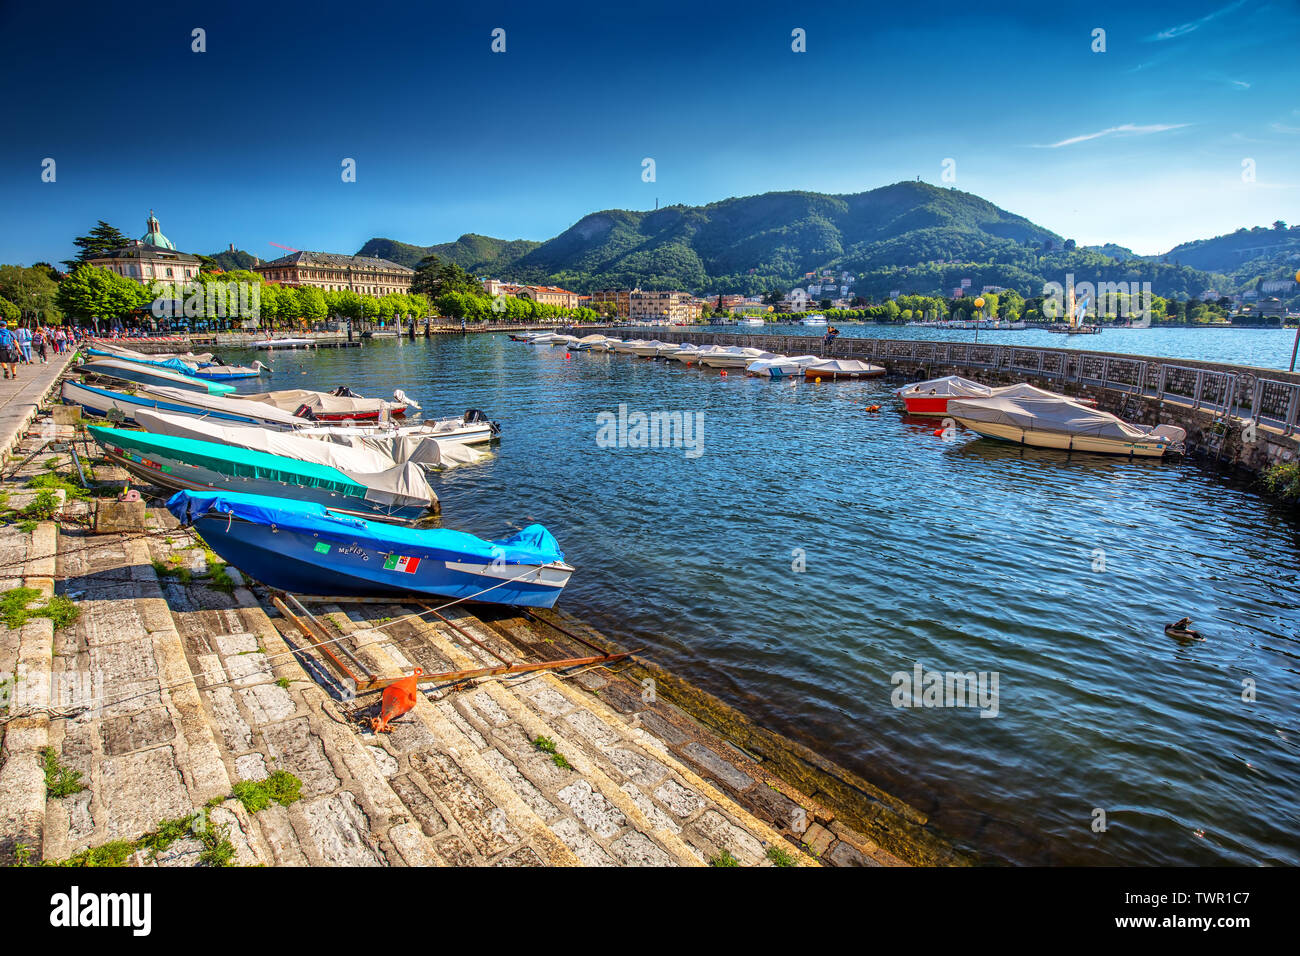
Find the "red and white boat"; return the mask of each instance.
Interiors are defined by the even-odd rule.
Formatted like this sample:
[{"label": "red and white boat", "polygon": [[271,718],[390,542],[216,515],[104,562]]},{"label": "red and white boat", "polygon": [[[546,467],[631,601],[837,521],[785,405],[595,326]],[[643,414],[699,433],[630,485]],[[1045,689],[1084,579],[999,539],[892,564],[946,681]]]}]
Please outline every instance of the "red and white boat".
[{"label": "red and white boat", "polygon": [[909,414],[921,416],[943,416],[947,414],[949,399],[982,398],[991,396],[994,390],[977,382],[955,375],[943,377],[911,384],[899,389],[896,394],[902,399]]},{"label": "red and white boat", "polygon": [[[904,386],[895,393],[904,401],[908,415],[941,417],[949,414],[949,401],[998,397],[1015,398],[1023,395],[1043,392],[1025,383],[993,388],[956,375],[952,375]],[[1074,403],[1090,407],[1096,406],[1095,400],[1084,398],[1069,398]]]}]

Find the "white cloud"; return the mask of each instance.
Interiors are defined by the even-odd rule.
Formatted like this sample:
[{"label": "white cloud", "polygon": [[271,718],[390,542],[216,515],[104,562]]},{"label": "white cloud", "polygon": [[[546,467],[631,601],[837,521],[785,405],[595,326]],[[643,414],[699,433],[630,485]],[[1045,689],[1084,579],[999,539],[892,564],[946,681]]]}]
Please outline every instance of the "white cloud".
[{"label": "white cloud", "polygon": [[1058,148],[1113,135],[1143,135],[1187,127],[1191,124],[1157,124],[1145,125],[1125,124],[1108,128],[1100,131],[1071,137],[1052,144],[1034,144],[1036,148]]},{"label": "white cloud", "polygon": [[1247,0],[1235,0],[1237,1],[1196,20],[1171,27],[1145,38],[1149,42],[1158,42],[1183,36],[1195,31],[1204,25],[1242,6]]}]

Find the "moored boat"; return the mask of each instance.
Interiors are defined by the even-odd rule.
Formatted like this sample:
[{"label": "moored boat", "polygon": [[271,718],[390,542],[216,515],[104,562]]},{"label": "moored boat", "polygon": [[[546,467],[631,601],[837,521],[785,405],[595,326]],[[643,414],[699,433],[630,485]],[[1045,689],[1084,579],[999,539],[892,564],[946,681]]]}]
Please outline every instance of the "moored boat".
[{"label": "moored boat", "polygon": [[76,367],[75,371],[82,374],[137,384],[170,386],[217,395],[233,392],[235,387],[219,382],[211,382],[158,365],[148,365],[130,360],[115,358],[95,358]]},{"label": "moored boat", "polygon": [[306,338],[283,337],[285,338],[273,338],[255,341],[250,346],[255,349],[266,350],[310,348],[315,344],[314,339]]},{"label": "moored boat", "polygon": [[784,378],[801,377],[805,368],[809,365],[822,361],[821,357],[810,355],[790,357],[780,356],[770,359],[759,359],[746,366],[746,374],[753,377]]},{"label": "moored boat", "polygon": [[879,377],[885,374],[885,368],[864,361],[849,359],[819,361],[808,365],[804,371],[805,378],[811,380],[824,379],[828,380],[870,378]]},{"label": "moored boat", "polygon": [[552,608],[573,572],[551,534],[540,525],[530,525],[505,540],[487,541],[453,529],[412,529],[380,524],[341,514],[323,506],[246,494],[178,492],[166,506],[185,525],[195,527],[206,543],[223,559],[256,581],[291,592],[347,596],[394,596],[420,594],[478,602]]},{"label": "moored boat", "polygon": [[153,434],[147,432],[91,425],[86,429],[110,459],[143,480],[170,490],[225,490],[268,495],[292,494],[298,500],[310,501],[343,511],[383,520],[416,521],[437,510],[438,500],[419,465],[408,462],[379,473],[360,473],[267,452],[239,448],[214,442]]},{"label": "moored boat", "polygon": [[1114,415],[1080,403],[1061,395],[1023,384],[985,398],[953,399],[948,403],[948,414],[957,422],[983,436],[1030,446],[1136,457],[1159,457],[1182,453],[1186,434],[1184,428],[1166,424],[1151,426],[1127,422]]},{"label": "moored boat", "polygon": [[221,364],[214,364],[195,369],[192,373],[195,377],[216,381],[227,381],[254,378],[273,371],[271,367],[265,365],[259,360],[255,360],[251,366],[233,366]]},{"label": "moored boat", "polygon": [[990,387],[954,374],[907,385],[895,392],[903,401],[908,414],[924,416],[942,416],[947,414],[949,399],[988,397],[994,390]]},{"label": "moored boat", "polygon": [[714,368],[744,368],[756,361],[784,357],[758,348],[738,347],[728,347],[718,351],[700,355],[697,362],[702,366]]}]

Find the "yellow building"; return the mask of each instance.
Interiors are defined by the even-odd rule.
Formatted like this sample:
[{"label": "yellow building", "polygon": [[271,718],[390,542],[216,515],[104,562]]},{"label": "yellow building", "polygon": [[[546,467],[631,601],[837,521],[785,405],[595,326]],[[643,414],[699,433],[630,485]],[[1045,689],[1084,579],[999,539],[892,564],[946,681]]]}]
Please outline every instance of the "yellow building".
[{"label": "yellow building", "polygon": [[253,267],[266,280],[290,286],[313,286],[326,291],[350,290],[367,296],[381,296],[393,293],[405,294],[409,292],[415,270],[386,259],[306,251],[300,251]]}]

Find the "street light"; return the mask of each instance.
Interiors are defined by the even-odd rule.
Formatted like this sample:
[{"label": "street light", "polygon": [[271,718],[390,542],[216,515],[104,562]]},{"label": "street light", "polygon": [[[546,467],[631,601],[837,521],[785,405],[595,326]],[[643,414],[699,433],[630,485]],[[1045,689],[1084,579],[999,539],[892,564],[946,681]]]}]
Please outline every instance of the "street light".
[{"label": "street light", "polygon": [[977,297],[974,303],[975,306],[978,311],[978,314],[975,320],[975,331],[974,344],[978,344],[978,339],[979,323],[982,317],[982,309],[985,303],[984,297]]},{"label": "street light", "polygon": [[[1296,363],[1297,354],[1297,350],[1300,350],[1300,321],[1297,322],[1297,332],[1292,354],[1289,371],[1294,372]],[[1300,270],[1295,273],[1295,281],[1300,285]],[[1286,312],[1285,307],[1283,307],[1283,323],[1285,323],[1285,316]]]}]

